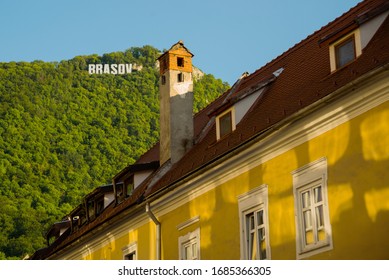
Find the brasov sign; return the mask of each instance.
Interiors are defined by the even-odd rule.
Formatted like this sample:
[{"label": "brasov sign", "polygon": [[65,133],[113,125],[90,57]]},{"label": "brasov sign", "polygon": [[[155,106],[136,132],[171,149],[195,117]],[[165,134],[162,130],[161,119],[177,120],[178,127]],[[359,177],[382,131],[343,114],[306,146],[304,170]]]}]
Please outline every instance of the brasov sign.
[{"label": "brasov sign", "polygon": [[89,64],[88,66],[88,70],[89,74],[111,74],[115,75],[119,74],[119,75],[132,73],[132,64]]}]

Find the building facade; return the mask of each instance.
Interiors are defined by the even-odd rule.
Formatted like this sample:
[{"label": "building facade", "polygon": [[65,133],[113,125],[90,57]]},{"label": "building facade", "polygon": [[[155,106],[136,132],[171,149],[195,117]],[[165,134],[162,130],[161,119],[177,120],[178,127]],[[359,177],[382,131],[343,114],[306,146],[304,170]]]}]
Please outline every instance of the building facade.
[{"label": "building facade", "polygon": [[311,35],[252,74],[245,73],[230,89],[207,107],[192,117],[193,95],[192,70],[192,54],[180,41],[160,57],[161,140],[134,164],[121,171],[113,178],[112,185],[99,188],[87,196],[83,203],[48,232],[48,247],[36,252],[32,259],[231,259],[389,259],[389,175],[389,2],[382,0],[366,0]]}]

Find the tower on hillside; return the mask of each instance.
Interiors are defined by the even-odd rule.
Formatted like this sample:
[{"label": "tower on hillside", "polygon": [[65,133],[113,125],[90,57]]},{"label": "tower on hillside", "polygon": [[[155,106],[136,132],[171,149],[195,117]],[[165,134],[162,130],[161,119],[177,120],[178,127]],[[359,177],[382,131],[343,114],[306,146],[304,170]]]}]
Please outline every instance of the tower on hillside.
[{"label": "tower on hillside", "polygon": [[193,55],[184,45],[181,40],[158,58],[160,66],[160,82],[159,86],[160,98],[160,163],[161,165],[170,159],[172,163],[176,162],[193,146],[193,88],[192,65],[192,59]]}]

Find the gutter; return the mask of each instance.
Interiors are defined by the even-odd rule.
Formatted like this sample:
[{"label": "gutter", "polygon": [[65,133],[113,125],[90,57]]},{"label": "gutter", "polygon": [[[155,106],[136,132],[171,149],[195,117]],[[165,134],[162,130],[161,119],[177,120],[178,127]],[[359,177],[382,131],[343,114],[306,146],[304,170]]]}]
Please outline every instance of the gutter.
[{"label": "gutter", "polygon": [[150,208],[150,204],[148,201],[145,206],[145,210],[148,215],[153,221],[156,226],[156,258],[157,260],[161,260],[161,224],[158,220],[153,213]]}]

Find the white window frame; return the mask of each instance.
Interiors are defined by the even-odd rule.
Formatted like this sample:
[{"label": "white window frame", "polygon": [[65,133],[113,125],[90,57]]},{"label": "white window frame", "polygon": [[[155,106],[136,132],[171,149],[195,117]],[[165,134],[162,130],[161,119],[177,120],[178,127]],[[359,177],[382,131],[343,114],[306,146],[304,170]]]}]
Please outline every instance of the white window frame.
[{"label": "white window frame", "polygon": [[126,256],[131,255],[131,253],[134,257],[133,260],[137,260],[137,242],[134,242],[130,244],[123,248],[122,249],[123,256],[123,260],[126,260]]},{"label": "white window frame", "polygon": [[[292,172],[293,180],[293,188],[295,207],[296,244],[296,259],[302,259],[333,249],[332,238],[332,231],[330,222],[327,192],[327,159],[323,157]],[[315,202],[313,197],[311,194],[310,206],[306,208],[303,208],[302,195],[303,193],[312,192],[319,186],[321,187],[321,202]],[[313,244],[306,245],[305,239],[306,233],[306,229],[304,225],[304,212],[310,212],[311,213],[310,217],[311,221],[313,240]],[[322,205],[323,225],[317,225],[317,217],[314,210]],[[325,237],[324,240],[319,240],[319,231],[324,230]]]},{"label": "white window frame", "polygon": [[[231,113],[231,132],[233,132],[236,128],[235,112],[235,108],[233,107],[230,108],[222,113],[216,117],[216,128],[217,140],[218,140],[222,137],[220,133],[220,119],[224,117],[226,114]],[[225,136],[224,134],[223,137]]]},{"label": "white window frame", "polygon": [[238,197],[239,223],[240,221],[240,259],[243,260],[248,259],[248,236],[249,234],[247,225],[246,220],[247,215],[263,210],[264,214],[263,216],[264,222],[263,224],[265,229],[266,258],[267,260],[271,260],[271,256],[270,237],[269,230],[268,207],[268,186],[264,184],[246,193],[239,196]]},{"label": "white window frame", "polygon": [[179,258],[181,260],[186,260],[185,253],[185,248],[190,245],[197,244],[195,252],[195,257],[190,259],[193,260],[200,260],[200,228],[197,228],[197,229],[191,232],[190,232],[183,236],[180,236],[178,240]]}]

